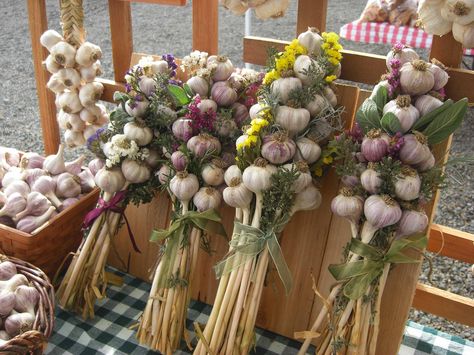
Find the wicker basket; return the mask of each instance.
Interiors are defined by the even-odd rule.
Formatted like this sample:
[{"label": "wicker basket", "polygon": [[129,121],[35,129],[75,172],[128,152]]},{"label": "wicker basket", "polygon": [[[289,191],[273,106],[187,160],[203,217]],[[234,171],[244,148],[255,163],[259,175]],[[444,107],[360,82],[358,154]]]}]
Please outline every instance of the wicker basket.
[{"label": "wicker basket", "polygon": [[81,198],[79,202],[63,211],[52,219],[33,235],[0,224],[0,248],[4,254],[24,260],[42,269],[52,279],[64,259],[70,252],[76,251],[83,237],[81,230],[82,223],[87,212],[94,208],[98,198],[99,189],[95,189],[87,195]]},{"label": "wicker basket", "polygon": [[29,280],[30,284],[38,290],[40,296],[38,305],[36,311],[36,318],[33,326],[33,330],[23,333],[11,339],[4,344],[0,346],[0,354],[42,354],[47,345],[47,341],[53,330],[54,324],[54,317],[55,301],[54,290],[47,275],[41,270],[33,265],[19,259],[12,257],[7,257],[1,254],[0,259],[7,260],[15,264],[19,274],[22,274]]}]

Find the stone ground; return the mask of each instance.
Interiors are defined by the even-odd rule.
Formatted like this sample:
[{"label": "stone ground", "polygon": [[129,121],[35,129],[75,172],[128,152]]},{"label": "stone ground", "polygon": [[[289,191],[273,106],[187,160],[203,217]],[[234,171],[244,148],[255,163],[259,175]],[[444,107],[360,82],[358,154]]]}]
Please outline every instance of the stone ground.
[{"label": "stone ground", "polygon": [[[0,4],[0,40],[1,46],[0,69],[0,144],[24,150],[42,151],[43,147],[38,115],[38,108],[27,17],[26,1],[6,0]],[[152,54],[173,53],[180,58],[191,50],[191,5],[181,8],[158,5],[140,4],[133,4],[133,22],[135,50]],[[464,166],[448,170],[454,178],[450,187],[443,191],[436,217],[436,222],[473,233],[474,229],[474,208],[472,197],[474,190],[474,180],[472,167]],[[435,286],[468,297],[474,298],[474,281],[469,265],[438,256],[433,259],[433,269],[432,281]],[[103,66],[106,78],[112,78],[111,44],[107,0],[85,0],[86,24],[90,41],[101,46],[104,53]],[[242,37],[244,33],[244,18],[234,16],[220,8],[219,18],[220,24],[220,52],[226,54],[238,65],[242,65]],[[253,19],[252,34],[260,36],[287,40],[295,37],[296,1],[293,1],[288,13],[284,18],[273,21],[264,22]],[[365,0],[350,1],[337,0],[329,2],[328,29],[337,32],[342,25],[357,18],[364,7]],[[413,309],[410,315],[412,320],[467,338],[474,340],[474,333],[472,329]],[[473,156],[474,148],[474,136],[471,131],[474,124],[474,115],[471,109],[461,128],[455,135],[452,149],[453,153]],[[342,41],[346,48],[385,55],[390,47],[381,45],[368,45]],[[47,14],[50,21],[50,27],[59,30],[59,16],[56,1],[47,1]],[[420,280],[427,282],[427,262]],[[422,51],[421,55],[426,56],[426,51]]]}]

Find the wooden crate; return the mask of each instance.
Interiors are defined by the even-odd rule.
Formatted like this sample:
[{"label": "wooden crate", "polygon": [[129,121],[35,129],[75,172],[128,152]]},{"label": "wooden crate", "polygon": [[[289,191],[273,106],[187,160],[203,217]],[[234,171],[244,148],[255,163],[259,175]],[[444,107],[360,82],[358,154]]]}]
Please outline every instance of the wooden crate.
[{"label": "wooden crate", "polygon": [[68,254],[77,250],[83,236],[81,229],[84,218],[87,212],[93,208],[97,202],[99,193],[99,189],[95,189],[85,196],[77,203],[64,210],[52,219],[34,235],[17,230],[0,224],[0,248],[4,254],[15,257],[30,263],[41,269],[52,279],[64,259]]}]

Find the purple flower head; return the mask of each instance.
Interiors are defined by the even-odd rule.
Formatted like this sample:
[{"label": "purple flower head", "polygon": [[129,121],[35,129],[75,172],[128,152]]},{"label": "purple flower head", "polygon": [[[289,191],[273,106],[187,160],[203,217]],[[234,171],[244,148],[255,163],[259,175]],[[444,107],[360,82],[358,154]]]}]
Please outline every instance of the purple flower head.
[{"label": "purple flower head", "polygon": [[194,131],[199,131],[199,132],[203,130],[211,133],[214,129],[214,125],[216,120],[216,113],[210,109],[209,111],[202,113],[198,106],[201,101],[200,95],[196,95],[193,100],[188,106],[188,111],[184,118],[192,119],[192,126]]},{"label": "purple flower head", "polygon": [[100,146],[100,144],[102,140],[102,136],[105,134],[106,130],[106,126],[99,128],[96,132],[87,139],[87,149],[91,151],[96,154],[101,151]]},{"label": "purple flower head", "polygon": [[166,54],[162,56],[162,59],[168,63],[168,67],[170,70],[170,76],[173,77],[176,75],[176,70],[178,67],[175,61],[175,57],[171,54]]},{"label": "purple flower head", "polygon": [[400,51],[404,49],[405,47],[405,45],[403,43],[399,42],[398,42],[393,46],[393,50],[394,49],[398,51]]},{"label": "purple flower head", "polygon": [[392,70],[400,68],[401,64],[401,61],[398,59],[394,58],[389,61],[389,64],[392,69]]},{"label": "purple flower head", "polygon": [[447,97],[446,96],[445,88],[443,87],[441,88],[437,91],[441,96],[443,100]]},{"label": "purple flower head", "polygon": [[358,142],[361,143],[363,139],[364,135],[358,123],[356,122],[353,126],[351,130],[346,133],[348,137],[350,137],[354,142]]},{"label": "purple flower head", "polygon": [[173,85],[182,86],[182,84],[183,84],[181,80],[176,80],[170,79],[168,82],[168,83]]},{"label": "purple flower head", "polygon": [[391,139],[388,149],[388,153],[391,157],[396,158],[398,158],[399,152],[404,143],[404,138],[402,133],[401,132],[397,132]]},{"label": "purple flower head", "polygon": [[137,94],[134,98],[135,101],[143,101],[143,96],[139,94]]},{"label": "purple flower head", "polygon": [[128,83],[125,84],[125,89],[128,94],[132,89],[132,86]]}]

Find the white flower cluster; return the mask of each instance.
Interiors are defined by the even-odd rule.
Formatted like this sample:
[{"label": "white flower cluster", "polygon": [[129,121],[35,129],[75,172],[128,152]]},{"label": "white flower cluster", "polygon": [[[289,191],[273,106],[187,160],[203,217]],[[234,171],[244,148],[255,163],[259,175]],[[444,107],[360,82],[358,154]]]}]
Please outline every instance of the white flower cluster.
[{"label": "white flower cluster", "polygon": [[111,141],[104,144],[103,151],[107,158],[106,161],[106,165],[109,169],[120,162],[122,158],[139,159],[143,153],[139,153],[139,148],[135,141],[129,140],[124,134],[119,134],[112,137]]},{"label": "white flower cluster", "polygon": [[244,68],[240,70],[240,74],[247,82],[252,83],[258,82],[260,79],[260,73],[252,69],[251,69]]},{"label": "white flower cluster", "polygon": [[207,63],[208,53],[206,52],[201,52],[197,50],[194,51],[189,54],[182,59],[181,67],[183,71],[186,71],[190,72],[195,71],[199,69],[205,68]]},{"label": "white flower cluster", "polygon": [[207,67],[201,68],[196,71],[196,76],[202,77],[208,79],[212,76],[213,72],[216,68],[217,67],[217,63],[210,63]]}]

